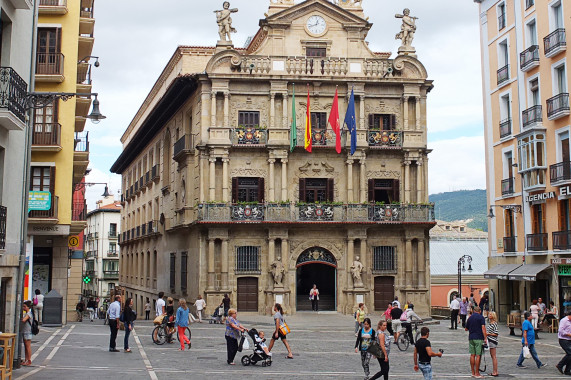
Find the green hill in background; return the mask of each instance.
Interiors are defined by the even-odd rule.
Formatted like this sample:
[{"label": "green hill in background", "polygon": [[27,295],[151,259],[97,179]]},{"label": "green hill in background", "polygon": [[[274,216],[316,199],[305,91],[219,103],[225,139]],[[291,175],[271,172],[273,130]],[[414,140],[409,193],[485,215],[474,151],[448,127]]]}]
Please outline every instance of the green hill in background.
[{"label": "green hill in background", "polygon": [[468,223],[468,227],[478,229],[487,232],[488,223],[487,218],[487,213],[486,190],[463,190],[434,194],[429,196],[429,201],[435,203],[435,215],[438,220],[449,221],[455,221],[460,220],[473,219],[473,221]]}]

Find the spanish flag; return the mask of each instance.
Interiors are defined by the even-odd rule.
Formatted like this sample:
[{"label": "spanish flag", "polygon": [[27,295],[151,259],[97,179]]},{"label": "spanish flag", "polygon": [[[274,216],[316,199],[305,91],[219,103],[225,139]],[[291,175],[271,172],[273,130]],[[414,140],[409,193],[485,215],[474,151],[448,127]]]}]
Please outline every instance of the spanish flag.
[{"label": "spanish flag", "polygon": [[310,104],[309,83],[307,86],[308,91],[307,98],[307,103],[306,124],[306,128],[304,138],[304,146],[307,151],[311,153],[312,149],[312,136],[311,115]]}]

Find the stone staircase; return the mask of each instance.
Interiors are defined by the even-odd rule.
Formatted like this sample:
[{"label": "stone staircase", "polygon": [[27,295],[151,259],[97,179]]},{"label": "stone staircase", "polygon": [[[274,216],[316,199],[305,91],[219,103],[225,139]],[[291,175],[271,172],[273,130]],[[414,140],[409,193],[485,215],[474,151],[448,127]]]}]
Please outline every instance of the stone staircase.
[{"label": "stone staircase", "polygon": [[[319,306],[319,311],[332,311],[336,310],[335,307],[335,297],[332,295],[320,295]],[[303,295],[304,296],[298,295],[297,300],[297,311],[310,311],[312,310],[311,306],[311,302],[308,297],[309,296]]]}]

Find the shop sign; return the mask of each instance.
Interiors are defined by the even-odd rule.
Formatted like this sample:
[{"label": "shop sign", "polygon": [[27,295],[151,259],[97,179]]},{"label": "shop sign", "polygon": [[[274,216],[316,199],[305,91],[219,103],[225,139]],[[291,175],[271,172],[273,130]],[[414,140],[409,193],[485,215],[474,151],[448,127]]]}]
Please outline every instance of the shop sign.
[{"label": "shop sign", "polygon": [[561,276],[571,276],[571,265],[558,265],[558,275]]},{"label": "shop sign", "polygon": [[559,188],[559,192],[560,196],[567,196],[571,195],[571,187],[569,186],[566,186]]},{"label": "shop sign", "polygon": [[555,192],[547,192],[543,193],[530,195],[525,197],[526,202],[531,202],[544,200],[551,199],[555,198]]},{"label": "shop sign", "polygon": [[554,258],[552,259],[551,260],[551,264],[556,265],[567,264],[571,264],[571,258]]},{"label": "shop sign", "polygon": [[70,235],[70,225],[32,225],[28,230],[28,235]]}]

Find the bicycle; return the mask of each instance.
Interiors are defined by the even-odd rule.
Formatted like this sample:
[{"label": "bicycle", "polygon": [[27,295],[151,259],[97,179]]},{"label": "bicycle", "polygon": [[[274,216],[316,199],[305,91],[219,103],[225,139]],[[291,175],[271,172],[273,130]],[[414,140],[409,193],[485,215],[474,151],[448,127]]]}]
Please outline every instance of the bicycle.
[{"label": "bicycle", "polygon": [[[406,330],[401,329],[401,331],[397,340],[396,343],[400,351],[406,351],[408,348],[410,344],[409,338],[406,332]],[[421,333],[419,329],[418,330],[418,325],[420,325],[424,322],[420,321],[412,321],[411,324],[414,340],[414,342],[417,342],[421,335]]]},{"label": "bicycle", "polygon": [[[173,342],[173,335],[176,335],[178,341],[180,342],[180,337],[175,326],[169,326],[166,316],[162,323],[154,328],[152,332],[152,337],[153,343],[158,345],[162,345],[167,342]],[[189,327],[185,327],[185,335],[190,342],[191,338],[191,332]],[[188,347],[191,348],[191,343],[188,342]]]}]

